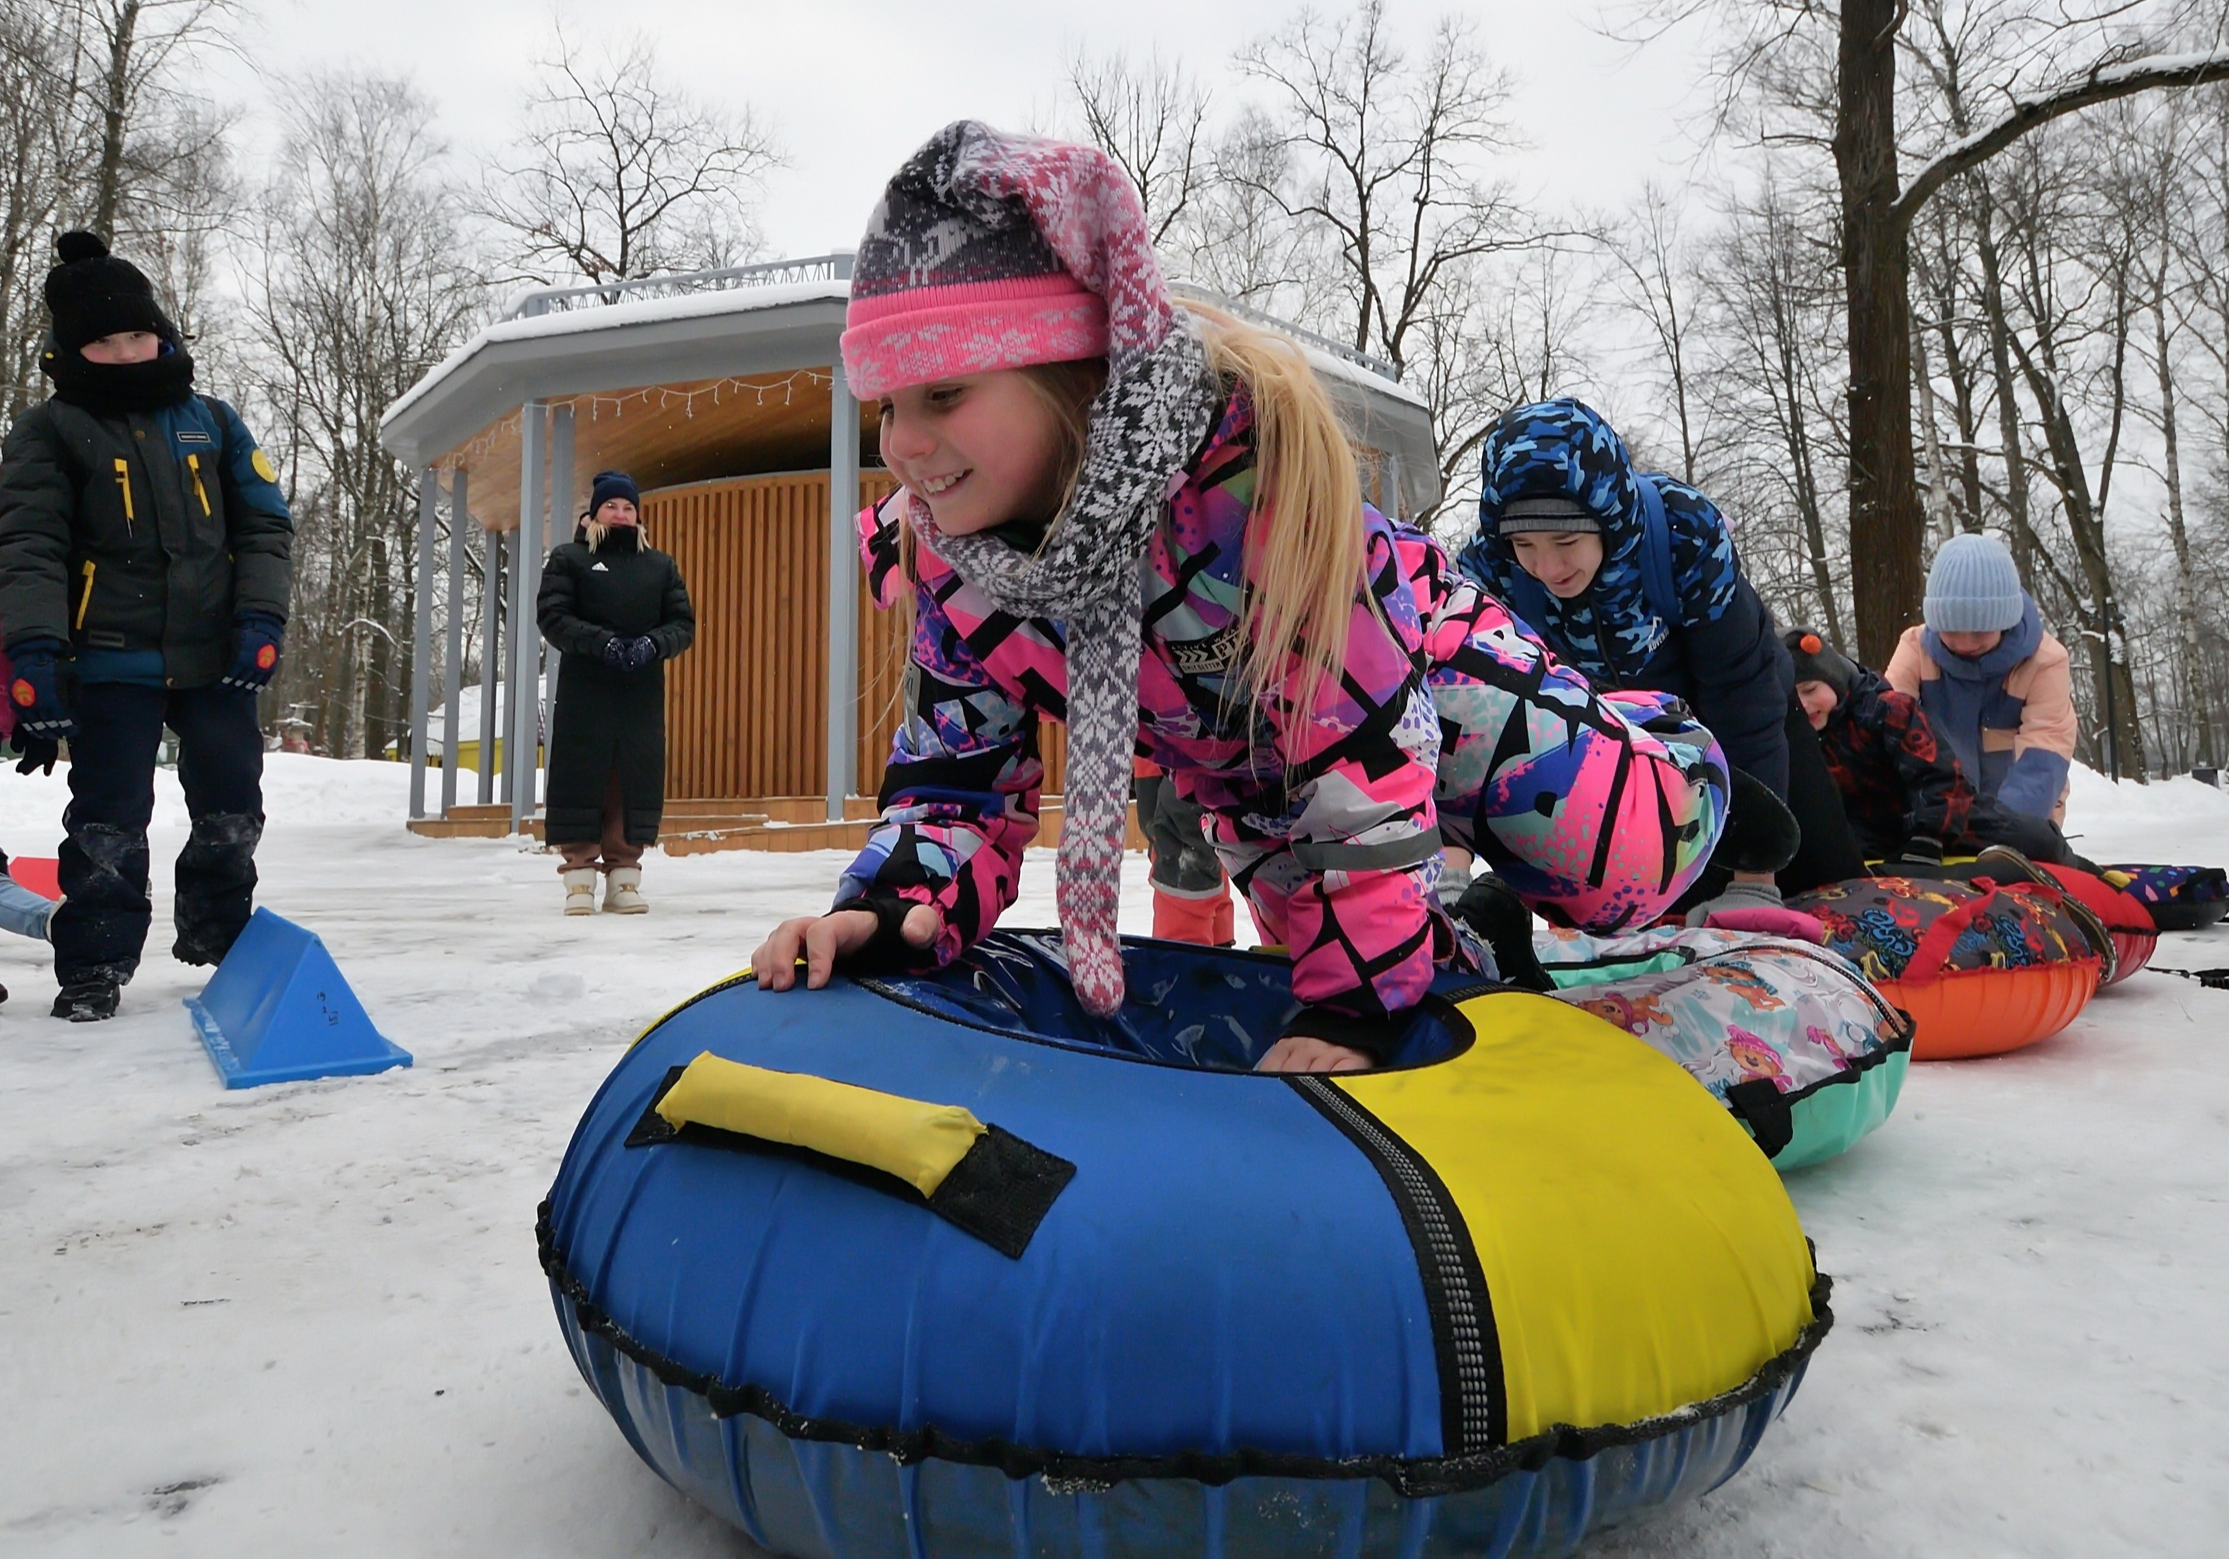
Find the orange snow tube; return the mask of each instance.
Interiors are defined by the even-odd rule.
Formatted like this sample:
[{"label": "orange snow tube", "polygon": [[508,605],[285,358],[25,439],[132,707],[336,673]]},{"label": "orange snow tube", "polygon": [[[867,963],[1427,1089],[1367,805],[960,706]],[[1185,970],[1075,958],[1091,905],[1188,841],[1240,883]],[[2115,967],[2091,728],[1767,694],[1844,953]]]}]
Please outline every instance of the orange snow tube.
[{"label": "orange snow tube", "polygon": [[2001,886],[1987,878],[1967,882],[1882,877],[1837,883],[1789,901],[1826,926],[1829,947],[1856,962],[1884,997],[1914,1019],[1914,1060],[1967,1058],[2013,1051],[2061,1031],[2078,1016],[2098,989],[2104,962],[2053,889],[2025,882]]},{"label": "orange snow tube", "polygon": [[1875,982],[1883,999],[1906,1012],[1915,1025],[1912,1053],[1914,1060],[1960,1059],[2000,1053],[2024,1047],[2067,1027],[2097,991],[2099,964],[2095,958],[2019,968],[1975,970],[1925,983],[1891,980]]}]

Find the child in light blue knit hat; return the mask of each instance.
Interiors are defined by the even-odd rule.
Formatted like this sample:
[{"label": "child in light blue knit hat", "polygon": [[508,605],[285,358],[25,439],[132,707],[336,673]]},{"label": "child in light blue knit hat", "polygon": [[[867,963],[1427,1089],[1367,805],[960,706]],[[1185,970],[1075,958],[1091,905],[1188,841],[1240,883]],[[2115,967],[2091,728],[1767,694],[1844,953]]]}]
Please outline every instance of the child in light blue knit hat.
[{"label": "child in light blue knit hat", "polygon": [[1947,743],[1981,794],[2016,812],[2060,823],[2078,731],[2067,650],[2044,626],[2007,547],[1992,535],[1972,533],[1955,536],[1940,547],[1926,586],[1923,626],[1906,629],[1885,673],[1890,685],[1919,699],[1939,739]]}]

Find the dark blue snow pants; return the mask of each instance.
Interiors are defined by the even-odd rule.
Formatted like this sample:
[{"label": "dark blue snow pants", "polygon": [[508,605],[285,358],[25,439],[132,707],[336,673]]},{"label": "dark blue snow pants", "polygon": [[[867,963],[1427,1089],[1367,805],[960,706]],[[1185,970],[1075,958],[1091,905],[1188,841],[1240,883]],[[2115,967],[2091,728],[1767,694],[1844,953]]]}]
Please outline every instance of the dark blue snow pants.
[{"label": "dark blue snow pants", "polygon": [[227,952],[252,914],[256,848],[262,829],[262,742],[254,696],[215,685],[183,690],[104,682],[79,685],[71,704],[81,734],[71,739],[68,775],[72,799],[65,814],[58,883],[65,898],[50,924],[57,980],[63,987],[95,980],[128,981],[138,965],[151,921],[147,830],[153,811],[153,776],[165,725],[179,736],[179,771],[192,831],[175,864],[175,956],[187,963],[214,964]]}]

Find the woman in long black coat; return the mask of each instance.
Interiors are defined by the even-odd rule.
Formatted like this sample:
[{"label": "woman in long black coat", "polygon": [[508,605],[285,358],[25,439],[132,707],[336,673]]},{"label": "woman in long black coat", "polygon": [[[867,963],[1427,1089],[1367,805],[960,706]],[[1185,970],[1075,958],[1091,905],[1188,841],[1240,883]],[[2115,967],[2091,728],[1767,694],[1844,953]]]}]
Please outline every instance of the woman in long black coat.
[{"label": "woman in long black coat", "polygon": [[560,853],[567,914],[593,914],[599,863],[607,878],[604,910],[642,914],[648,907],[640,892],[640,856],[658,836],[665,794],[664,663],[690,648],[696,622],[674,558],[650,547],[641,526],[637,485],[623,472],[607,471],[595,476],[589,509],[573,540],[550,552],[538,596],[538,623],[545,638],[562,652],[551,727],[545,837]]}]

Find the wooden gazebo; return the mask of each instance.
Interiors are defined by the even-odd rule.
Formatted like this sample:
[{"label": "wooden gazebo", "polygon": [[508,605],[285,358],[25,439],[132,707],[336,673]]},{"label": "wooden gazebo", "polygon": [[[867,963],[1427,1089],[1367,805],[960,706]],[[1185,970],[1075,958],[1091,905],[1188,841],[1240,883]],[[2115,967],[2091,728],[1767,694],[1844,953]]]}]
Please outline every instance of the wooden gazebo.
[{"label": "wooden gazebo", "polygon": [[[697,646],[668,672],[668,850],[745,845],[793,849],[852,843],[869,814],[894,725],[902,654],[896,621],[867,602],[856,556],[853,516],[892,485],[876,459],[873,418],[848,391],[838,352],[852,257],[836,256],[529,294],[395,402],[381,428],[387,448],[422,471],[410,805],[411,827],[429,833],[529,831],[536,821],[542,712],[543,653],[532,610],[546,548],[569,535],[590,475],[609,466],[630,470],[644,491],[644,518],[654,544],[676,555],[698,612]],[[1380,507],[1406,512],[1437,498],[1437,465],[1426,408],[1384,365],[1280,324],[1302,340],[1341,405]],[[427,759],[437,598],[445,601],[443,746],[461,748],[475,733],[459,730],[467,546],[483,553],[478,751],[502,756],[479,773],[474,799],[457,795],[459,765],[443,760],[438,813],[427,806]],[[1047,731],[1048,790],[1057,792],[1062,741]],[[442,510],[454,516],[445,576],[437,554]]]}]

